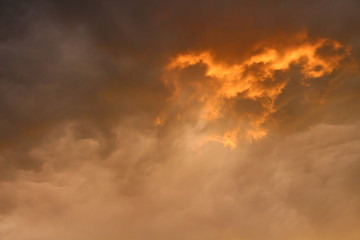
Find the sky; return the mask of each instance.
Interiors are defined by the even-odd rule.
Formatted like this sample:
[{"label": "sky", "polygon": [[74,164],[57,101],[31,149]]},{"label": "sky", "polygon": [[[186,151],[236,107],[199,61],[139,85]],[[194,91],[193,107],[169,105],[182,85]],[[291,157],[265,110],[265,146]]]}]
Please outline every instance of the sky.
[{"label": "sky", "polygon": [[355,0],[169,0],[78,0],[0,0],[0,240],[300,240],[360,240],[360,230],[360,2]]}]

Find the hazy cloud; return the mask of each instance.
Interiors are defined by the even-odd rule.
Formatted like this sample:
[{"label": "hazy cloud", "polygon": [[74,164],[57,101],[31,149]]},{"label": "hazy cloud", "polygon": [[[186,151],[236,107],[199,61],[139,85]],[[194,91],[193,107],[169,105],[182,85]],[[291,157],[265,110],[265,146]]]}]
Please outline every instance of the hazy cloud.
[{"label": "hazy cloud", "polygon": [[88,239],[139,239],[276,240],[301,239],[358,240],[360,235],[357,225],[360,219],[360,141],[359,131],[360,81],[358,64],[360,59],[359,2],[354,0],[336,1],[230,1],[111,1],[15,1],[0,0],[0,238],[7,240]]}]

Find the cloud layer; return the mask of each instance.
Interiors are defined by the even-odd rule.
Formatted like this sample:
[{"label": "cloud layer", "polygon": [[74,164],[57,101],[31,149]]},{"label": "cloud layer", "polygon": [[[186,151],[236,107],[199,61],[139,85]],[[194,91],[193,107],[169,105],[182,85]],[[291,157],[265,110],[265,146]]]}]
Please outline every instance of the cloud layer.
[{"label": "cloud layer", "polygon": [[317,1],[161,1],[21,1],[5,0],[0,3],[0,238],[6,240],[114,239],[242,240],[319,240],[358,240],[360,236],[358,225],[360,218],[360,121],[360,81],[359,68],[360,50],[359,1]]}]

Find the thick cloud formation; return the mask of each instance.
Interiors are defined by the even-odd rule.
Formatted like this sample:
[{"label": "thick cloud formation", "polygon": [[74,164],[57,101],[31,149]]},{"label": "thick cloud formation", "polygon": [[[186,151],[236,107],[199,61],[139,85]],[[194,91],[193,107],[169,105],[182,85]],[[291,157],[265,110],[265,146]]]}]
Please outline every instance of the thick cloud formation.
[{"label": "thick cloud formation", "polygon": [[0,0],[0,238],[7,240],[107,239],[252,240],[324,239],[335,240],[358,240],[360,236],[358,225],[360,218],[360,79],[359,70],[360,48],[360,2],[355,0],[336,1],[234,1],[230,0],[192,1],[40,1]]}]

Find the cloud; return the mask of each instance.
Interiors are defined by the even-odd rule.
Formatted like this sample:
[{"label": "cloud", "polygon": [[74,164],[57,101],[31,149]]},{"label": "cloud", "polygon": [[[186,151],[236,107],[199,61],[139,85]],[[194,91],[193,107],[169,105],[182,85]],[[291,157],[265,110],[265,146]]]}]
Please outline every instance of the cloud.
[{"label": "cloud", "polygon": [[[217,62],[209,52],[180,54],[170,61],[165,70],[164,82],[172,91],[172,95],[168,100],[173,109],[169,110],[171,114],[177,113],[176,117],[181,120],[185,114],[197,114],[198,124],[205,128],[216,129],[216,125],[223,121],[230,122],[226,128],[219,133],[204,139],[218,141],[231,148],[235,148],[239,139],[254,140],[264,137],[268,131],[262,127],[277,110],[276,102],[291,79],[287,79],[279,76],[290,73],[299,75],[301,85],[297,89],[311,86],[311,81],[315,80],[333,73],[350,53],[350,47],[345,47],[338,42],[326,39],[320,39],[311,43],[305,33],[290,37],[297,43],[279,48],[266,47],[266,40],[262,45],[262,50],[253,49],[260,52],[246,59],[239,64],[229,65],[223,62]],[[183,74],[177,72],[198,65],[198,70],[191,70]],[[164,112],[160,118],[162,123],[157,125],[163,125],[166,117]],[[251,101],[252,103],[248,109],[244,109]],[[327,82],[332,80],[328,77]]]},{"label": "cloud", "polygon": [[0,236],[3,240],[88,239],[144,239],[275,240],[302,239],[357,240],[360,235],[357,224],[359,220],[359,99],[359,2],[354,0],[336,1],[217,1],[58,1],[5,1],[0,2]]}]

